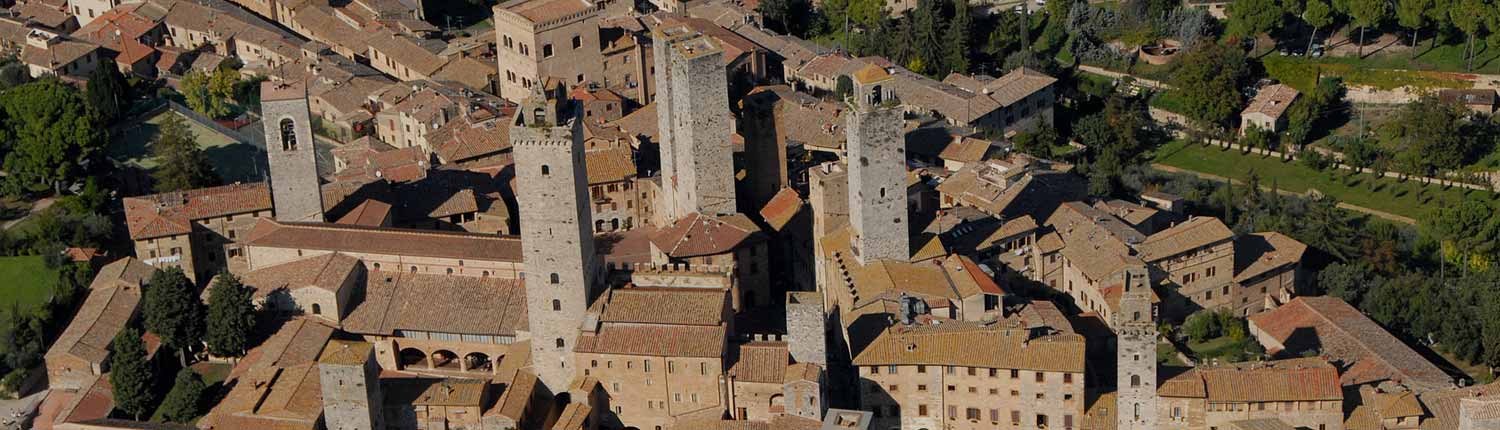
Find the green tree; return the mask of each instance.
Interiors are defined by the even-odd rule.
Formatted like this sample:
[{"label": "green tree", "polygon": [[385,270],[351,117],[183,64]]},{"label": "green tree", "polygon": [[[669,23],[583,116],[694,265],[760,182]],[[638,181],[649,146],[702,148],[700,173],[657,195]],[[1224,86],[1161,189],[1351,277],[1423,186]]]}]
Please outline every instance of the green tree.
[{"label": "green tree", "polygon": [[195,70],[188,72],[181,81],[179,87],[186,100],[188,106],[195,111],[212,118],[220,118],[228,115],[231,111],[230,107],[238,78],[237,72],[229,68],[219,68],[210,74]]},{"label": "green tree", "polygon": [[1036,157],[1049,158],[1056,156],[1053,152],[1053,146],[1057,144],[1060,138],[1056,130],[1050,127],[1045,127],[1037,131],[1019,133],[1011,139],[1016,150]]},{"label": "green tree", "polygon": [[1435,6],[1434,0],[1396,0],[1396,15],[1398,23],[1403,27],[1411,30],[1411,59],[1416,56],[1417,39],[1419,31],[1428,23],[1431,9]]},{"label": "green tree", "polygon": [[1379,25],[1389,14],[1389,4],[1387,0],[1348,0],[1348,12],[1354,24],[1359,27],[1359,42],[1357,46],[1357,57],[1363,58],[1364,35],[1369,27]]},{"label": "green tree", "polygon": [[18,61],[0,65],[0,90],[12,88],[26,83],[31,81],[31,79],[27,65]]},{"label": "green tree", "polygon": [[1390,141],[1399,148],[1398,158],[1404,158],[1407,165],[1416,169],[1416,173],[1429,176],[1443,170],[1454,169],[1471,156],[1474,147],[1472,139],[1463,130],[1463,110],[1456,105],[1442,102],[1434,96],[1428,95],[1404,105],[1393,120],[1385,125],[1384,131]]},{"label": "green tree", "polygon": [[1280,27],[1284,14],[1284,7],[1276,0],[1237,0],[1230,4],[1227,13],[1230,17],[1227,26],[1227,30],[1230,34],[1245,37],[1252,38],[1252,54],[1258,47],[1258,39],[1260,34],[1267,33]]},{"label": "green tree", "polygon": [[1194,313],[1187,318],[1184,323],[1184,332],[1192,342],[1201,343],[1220,336],[1222,332],[1221,319],[1211,311],[1203,310]]},{"label": "green tree", "polygon": [[1302,16],[1302,19],[1311,27],[1312,31],[1308,42],[1307,55],[1311,55],[1313,42],[1316,40],[1316,34],[1319,29],[1333,24],[1333,10],[1326,0],[1307,0]]},{"label": "green tree", "polygon": [[152,145],[153,154],[158,161],[158,167],[152,174],[156,182],[155,187],[156,191],[163,192],[200,188],[217,184],[220,180],[213,171],[208,159],[198,145],[197,136],[189,129],[185,120],[178,115],[166,115],[166,120],[162,122]]},{"label": "green tree", "polygon": [[1454,4],[1449,9],[1449,16],[1450,22],[1467,36],[1467,45],[1465,50],[1466,70],[1472,71],[1474,38],[1484,29],[1486,16],[1484,12],[1493,7],[1488,0],[1455,0]]},{"label": "green tree", "polygon": [[13,303],[8,311],[6,328],[0,339],[0,344],[4,349],[3,353],[4,363],[9,369],[25,369],[35,366],[41,361],[44,351],[41,322],[28,313],[22,312],[19,306]]},{"label": "green tree", "polygon": [[248,338],[255,322],[254,309],[251,290],[243,286],[236,276],[227,272],[221,272],[210,290],[207,312],[207,327],[205,335],[208,353],[222,357],[243,357],[249,342]]},{"label": "green tree", "polygon": [[910,12],[915,34],[914,41],[915,56],[925,70],[921,73],[941,79],[948,71],[942,61],[942,50],[943,44],[939,37],[942,32],[943,26],[941,12],[933,0],[918,0],[915,6]]},{"label": "green tree", "polygon": [[1172,77],[1172,83],[1181,93],[1181,100],[1187,116],[1196,126],[1207,129],[1220,129],[1229,125],[1229,121],[1243,107],[1240,90],[1241,83],[1249,73],[1244,52],[1216,43],[1204,42],[1189,50],[1179,61],[1178,69]]},{"label": "green tree", "polygon": [[1277,145],[1276,138],[1276,134],[1257,126],[1251,125],[1245,131],[1244,135],[1241,140],[1242,146],[1252,150],[1258,149],[1266,151],[1267,156]]},{"label": "green tree", "polygon": [[190,368],[183,368],[176,375],[173,387],[163,399],[160,409],[163,417],[170,422],[188,423],[199,415],[203,397],[207,387],[199,375]]},{"label": "green tree", "polygon": [[178,350],[181,364],[186,367],[186,356],[190,348],[202,339],[204,330],[204,318],[203,305],[194,293],[195,289],[192,283],[183,273],[180,268],[172,267],[154,272],[145,291],[143,310],[145,328],[160,338],[164,344]]},{"label": "green tree", "polygon": [[1310,140],[1318,115],[1316,103],[1312,102],[1306,96],[1294,101],[1287,111],[1287,126],[1282,135],[1282,141],[1289,150],[1293,149],[1301,150]]},{"label": "green tree", "polygon": [[95,161],[105,144],[103,129],[97,126],[82,98],[76,89],[55,79],[48,78],[22,85],[0,93],[0,119],[4,126],[0,133],[0,147],[4,152],[4,167],[7,181],[17,187],[35,192],[60,188],[86,177],[83,166]]},{"label": "green tree", "polygon": [[117,333],[112,343],[113,352],[110,356],[110,381],[116,409],[130,415],[136,420],[150,412],[149,408],[155,399],[151,389],[153,376],[146,360],[145,347],[139,331],[131,326]]},{"label": "green tree", "polygon": [[972,25],[972,21],[966,0],[953,0],[954,16],[948,23],[944,42],[945,67],[956,73],[968,73],[970,65],[971,50],[969,40]]},{"label": "green tree", "polygon": [[1366,291],[1384,282],[1384,278],[1379,275],[1369,263],[1362,261],[1354,261],[1347,263],[1336,262],[1327,266],[1317,274],[1317,285],[1327,295],[1339,298],[1352,305],[1356,305],[1361,302]]},{"label": "green tree", "polygon": [[1500,217],[1495,217],[1494,212],[1485,202],[1474,199],[1465,199],[1457,205],[1437,207],[1433,217],[1426,218],[1423,228],[1428,234],[1439,242],[1441,255],[1446,261],[1457,264],[1462,264],[1466,270],[1470,267],[1469,263],[1476,260],[1473,256],[1485,256],[1481,260],[1490,259],[1500,250]]},{"label": "green tree", "polygon": [[115,121],[127,107],[129,100],[128,96],[129,84],[114,65],[113,61],[103,61],[91,74],[86,86],[86,97],[92,110],[97,118],[107,124]]}]

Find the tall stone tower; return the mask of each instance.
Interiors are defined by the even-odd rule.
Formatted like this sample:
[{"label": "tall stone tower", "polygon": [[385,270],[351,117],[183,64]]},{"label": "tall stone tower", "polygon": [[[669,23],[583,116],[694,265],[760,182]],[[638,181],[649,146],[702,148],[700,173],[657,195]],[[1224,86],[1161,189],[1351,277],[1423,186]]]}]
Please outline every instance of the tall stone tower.
[{"label": "tall stone tower", "polygon": [[318,366],[323,404],[325,426],[329,430],[380,430],[385,428],[383,420],[383,397],[378,379],[380,368],[375,358],[373,345],[365,342],[333,340],[326,345],[319,358]]},{"label": "tall stone tower", "polygon": [[893,78],[883,69],[872,65],[853,73],[854,90],[846,127],[849,215],[853,235],[851,239],[853,251],[861,263],[883,260],[907,261],[910,257],[906,196],[906,162],[902,132],[902,111],[886,103],[895,99],[889,84]]},{"label": "tall stone tower", "polygon": [[305,86],[302,82],[268,81],[261,84],[261,106],[275,218],[279,221],[324,221],[323,214],[324,209],[317,172],[311,119]]},{"label": "tall stone tower", "polygon": [[562,84],[551,80],[534,88],[532,96],[523,102],[509,131],[514,155],[527,299],[533,367],[541,381],[555,393],[569,389],[576,372],[573,350],[578,333],[599,277],[591,228],[592,222],[585,164],[585,150],[578,105],[567,99]]},{"label": "tall stone tower", "polygon": [[1122,430],[1156,430],[1157,405],[1156,330],[1155,321],[1155,311],[1152,301],[1153,295],[1146,267],[1142,266],[1127,267],[1121,276],[1124,290],[1120,299],[1118,311],[1112,318],[1111,324],[1116,333],[1117,363],[1117,429]]},{"label": "tall stone tower", "polygon": [[694,212],[710,215],[727,215],[736,213],[736,203],[732,146],[730,139],[733,126],[729,110],[727,77],[722,48],[716,40],[680,25],[660,28],[653,33],[657,43],[653,47],[657,63],[659,132],[662,136],[661,149],[663,200],[672,200],[660,206],[671,213],[670,219],[675,220]]},{"label": "tall stone tower", "polygon": [[787,340],[790,354],[794,362],[816,364],[822,366],[827,366],[826,319],[823,300],[821,293],[805,291],[787,292],[786,309],[786,320]]}]

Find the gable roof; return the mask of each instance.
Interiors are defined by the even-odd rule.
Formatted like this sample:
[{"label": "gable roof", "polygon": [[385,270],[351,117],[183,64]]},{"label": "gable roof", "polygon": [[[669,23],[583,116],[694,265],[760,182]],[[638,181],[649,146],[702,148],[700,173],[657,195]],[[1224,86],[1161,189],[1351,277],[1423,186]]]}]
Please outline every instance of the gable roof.
[{"label": "gable roof", "polygon": [[714,217],[695,212],[683,217],[668,227],[660,230],[651,237],[651,242],[666,254],[676,258],[721,254],[731,251],[742,243],[757,236],[759,229],[742,214],[736,214],[719,217]]},{"label": "gable roof", "polygon": [[952,321],[939,324],[920,324],[887,328],[873,342],[854,357],[853,363],[860,366],[879,365],[938,365],[1080,373],[1084,371],[1084,337],[1075,333],[1061,333],[1043,336],[1032,336],[1029,331],[1008,329],[975,323]]},{"label": "gable roof", "polygon": [[1197,249],[1233,239],[1235,234],[1217,217],[1193,217],[1186,221],[1147,237],[1143,242],[1135,247],[1141,254],[1142,259],[1148,262],[1153,262]]},{"label": "gable roof", "polygon": [[462,232],[360,226],[323,223],[281,222],[270,219],[260,219],[254,228],[246,236],[245,245],[251,247],[310,249],[354,253],[363,253],[417,257],[457,258],[490,261],[521,262],[522,257],[519,237]]},{"label": "gable roof", "polygon": [[92,283],[87,296],[72,320],[46,353],[46,358],[50,359],[67,355],[92,363],[102,364],[107,357],[112,340],[129,322],[136,313],[142,297],[142,287],[155,270],[134,258],[128,257],[102,267]]},{"label": "gable roof", "polygon": [[1300,264],[1307,249],[1306,245],[1292,238],[1277,232],[1263,232],[1246,235],[1236,239],[1235,246],[1235,282],[1244,282],[1283,266]]},{"label": "gable roof", "polygon": [[[457,276],[386,271],[371,272],[365,278],[364,299],[356,305],[342,321],[342,329],[353,333],[377,335],[390,335],[399,330],[410,330],[462,334],[513,336],[526,327],[526,293],[519,280],[490,277]],[[456,315],[484,315],[484,318],[455,318]]]},{"label": "gable roof", "polygon": [[263,298],[280,289],[294,290],[306,287],[316,288],[337,294],[347,279],[362,268],[362,263],[357,258],[338,252],[334,252],[255,270],[245,274],[241,281],[244,285],[254,290],[254,298]]},{"label": "gable roof", "polygon": [[270,189],[266,182],[237,184],[124,198],[123,203],[126,214],[128,230],[132,239],[141,240],[158,237],[192,233],[192,221],[229,215],[272,210]]},{"label": "gable roof", "polygon": [[1453,386],[1451,377],[1352,306],[1338,298],[1325,296],[1307,296],[1297,298],[1278,308],[1248,317],[1253,331],[1258,331],[1279,344],[1290,355],[1312,347],[1330,359],[1338,361],[1349,367],[1341,377],[1345,385],[1391,380],[1416,389],[1444,388]]}]

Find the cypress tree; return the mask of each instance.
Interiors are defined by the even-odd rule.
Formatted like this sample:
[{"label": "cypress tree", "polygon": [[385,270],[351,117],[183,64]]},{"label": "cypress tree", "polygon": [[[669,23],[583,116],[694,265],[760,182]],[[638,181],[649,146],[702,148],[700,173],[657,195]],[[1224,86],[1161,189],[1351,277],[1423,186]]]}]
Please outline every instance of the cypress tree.
[{"label": "cypress tree", "polygon": [[116,408],[138,420],[144,414],[149,413],[149,407],[154,399],[151,389],[152,374],[146,361],[145,346],[141,339],[141,334],[136,328],[126,328],[115,337],[112,343],[113,353],[110,358],[110,380]]},{"label": "cypress tree", "polygon": [[254,311],[250,290],[242,285],[239,279],[226,271],[220,274],[210,290],[207,314],[205,341],[209,353],[221,357],[243,357],[248,343],[248,336],[254,325]]}]

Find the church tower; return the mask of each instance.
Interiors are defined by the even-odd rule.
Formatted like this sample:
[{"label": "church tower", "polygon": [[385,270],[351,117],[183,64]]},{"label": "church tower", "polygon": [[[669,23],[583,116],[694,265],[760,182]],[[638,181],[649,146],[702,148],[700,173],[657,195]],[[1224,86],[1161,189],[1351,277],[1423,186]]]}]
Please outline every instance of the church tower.
[{"label": "church tower", "polygon": [[533,89],[532,95],[521,104],[509,132],[514,154],[529,323],[534,372],[552,392],[562,392],[570,387],[576,372],[573,350],[577,336],[599,276],[592,233],[584,146],[578,104],[566,99],[564,86],[554,79]]},{"label": "church tower", "polygon": [[261,105],[275,219],[281,221],[324,221],[322,197],[317,172],[311,118],[304,83],[286,81],[272,82],[268,81],[261,84]]},{"label": "church tower", "polygon": [[892,78],[884,69],[871,65],[851,75],[854,86],[850,111],[847,115],[846,135],[848,182],[849,220],[852,230],[852,249],[861,264],[882,260],[908,261],[910,257],[906,184],[907,173],[902,132],[903,118],[900,109],[889,104],[895,99],[890,85]]},{"label": "church tower", "polygon": [[734,126],[729,108],[727,74],[723,59],[723,49],[715,39],[698,33],[683,25],[658,28],[654,33],[658,86],[657,108],[658,112],[664,200],[670,200],[660,207],[670,211],[670,219],[675,220],[694,212],[710,215],[727,215],[736,213],[735,184],[731,135]]},{"label": "church tower", "polygon": [[1157,388],[1156,347],[1157,329],[1155,325],[1155,310],[1152,301],[1153,296],[1147,271],[1143,266],[1126,267],[1122,276],[1124,290],[1120,299],[1117,313],[1111,316],[1111,324],[1116,334],[1117,364],[1117,429],[1122,430],[1155,430],[1157,418]]}]

